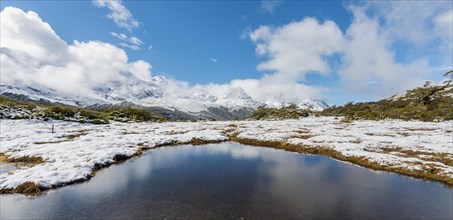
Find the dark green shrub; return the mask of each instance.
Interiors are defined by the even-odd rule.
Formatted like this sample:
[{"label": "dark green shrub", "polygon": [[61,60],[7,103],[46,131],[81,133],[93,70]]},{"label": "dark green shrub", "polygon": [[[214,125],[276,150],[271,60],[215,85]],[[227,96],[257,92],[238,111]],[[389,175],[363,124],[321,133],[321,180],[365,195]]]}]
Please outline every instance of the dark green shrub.
[{"label": "dark green shrub", "polygon": [[297,119],[301,117],[307,117],[311,114],[309,110],[300,109],[295,105],[290,105],[285,107],[279,108],[270,108],[262,106],[257,108],[251,115],[248,119],[257,120],[278,120],[293,119]]},{"label": "dark green shrub", "polygon": [[143,108],[136,108],[128,106],[129,107],[117,108],[116,108],[109,110],[108,114],[110,119],[114,120],[118,120],[123,121],[121,120],[139,121],[143,122],[144,121],[164,121],[165,119],[160,115],[155,114],[148,110]]},{"label": "dark green shrub", "polygon": [[74,107],[62,106],[52,106],[48,107],[47,110],[45,110],[53,114],[54,115],[62,117],[74,117],[74,116],[77,111],[78,110]]}]

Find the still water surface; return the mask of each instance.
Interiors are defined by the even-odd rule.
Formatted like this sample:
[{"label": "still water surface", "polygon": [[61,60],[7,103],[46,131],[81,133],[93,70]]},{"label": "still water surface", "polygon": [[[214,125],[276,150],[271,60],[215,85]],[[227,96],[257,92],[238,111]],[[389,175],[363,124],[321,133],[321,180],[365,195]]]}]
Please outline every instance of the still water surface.
[{"label": "still water surface", "polygon": [[149,151],[145,155],[99,171],[90,181],[53,190],[37,197],[28,197],[20,195],[2,195],[0,201],[1,219],[82,219],[105,218],[109,219],[178,218],[212,218],[261,219],[276,218],[280,219],[297,218],[336,219],[340,218],[357,219],[453,219],[453,188],[436,183],[417,180],[389,173],[380,173],[320,156],[301,155],[272,149],[247,146],[229,142],[203,146],[184,146],[161,148]]}]

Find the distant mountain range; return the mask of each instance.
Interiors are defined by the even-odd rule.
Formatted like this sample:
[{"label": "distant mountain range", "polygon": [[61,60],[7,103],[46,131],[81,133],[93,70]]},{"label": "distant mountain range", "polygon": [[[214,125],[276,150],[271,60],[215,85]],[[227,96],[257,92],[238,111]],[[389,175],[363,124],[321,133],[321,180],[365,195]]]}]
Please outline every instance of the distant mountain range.
[{"label": "distant mountain range", "polygon": [[217,96],[201,92],[189,93],[182,96],[172,96],[166,95],[165,90],[169,80],[164,76],[155,76],[149,81],[135,80],[128,85],[120,84],[109,84],[109,86],[92,88],[89,92],[69,94],[48,88],[34,86],[32,87],[18,84],[14,85],[0,84],[0,95],[19,100],[27,100],[97,109],[114,107],[120,105],[132,105],[146,108],[162,115],[169,119],[197,119],[202,118],[220,120],[243,119],[247,117],[260,106],[280,107],[295,104],[302,109],[308,109],[314,111],[321,111],[329,106],[321,100],[304,100],[299,103],[290,103],[271,100],[264,102],[259,102],[255,100],[241,88],[230,88],[224,94]]}]

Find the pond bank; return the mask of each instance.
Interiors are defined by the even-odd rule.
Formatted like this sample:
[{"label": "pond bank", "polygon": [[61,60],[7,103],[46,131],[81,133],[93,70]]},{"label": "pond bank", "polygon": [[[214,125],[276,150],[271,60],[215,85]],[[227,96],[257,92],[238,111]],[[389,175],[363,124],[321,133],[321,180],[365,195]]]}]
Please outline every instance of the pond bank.
[{"label": "pond bank", "polygon": [[1,146],[0,152],[6,159],[13,160],[19,158],[41,158],[42,162],[0,174],[0,188],[2,193],[11,193],[20,185],[26,182],[32,182],[42,190],[61,186],[86,180],[92,177],[98,169],[141,154],[145,150],[161,146],[184,144],[201,144],[228,141],[236,141],[240,143],[277,148],[300,153],[320,154],[374,169],[394,172],[413,177],[437,181],[453,186],[453,154],[451,146],[453,146],[451,122],[441,122],[367,121],[359,121],[351,123],[343,123],[338,119],[331,117],[310,117],[299,120],[277,121],[247,121],[201,122],[139,123],[116,123],[105,125],[82,124],[62,121],[55,122],[55,133],[50,132],[52,123],[33,120],[1,120]]}]

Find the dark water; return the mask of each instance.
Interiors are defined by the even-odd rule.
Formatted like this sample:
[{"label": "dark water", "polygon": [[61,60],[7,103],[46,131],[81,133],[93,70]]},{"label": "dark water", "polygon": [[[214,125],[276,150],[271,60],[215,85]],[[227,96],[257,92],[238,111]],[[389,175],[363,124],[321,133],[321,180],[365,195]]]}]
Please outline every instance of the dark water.
[{"label": "dark water", "polygon": [[64,219],[77,218],[82,219],[105,218],[109,219],[178,218],[203,218],[266,219],[271,218],[286,219],[290,218],[329,219],[453,219],[453,189],[440,184],[403,177],[395,174],[374,172],[366,169],[336,161],[325,157],[295,154],[277,150],[246,146],[234,143],[224,143],[215,145],[199,146],[184,146],[164,148],[149,151],[146,155],[100,171],[91,181],[50,191],[40,197],[28,197],[16,195],[1,195],[1,219],[19,218],[36,219]]}]

